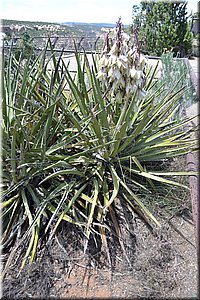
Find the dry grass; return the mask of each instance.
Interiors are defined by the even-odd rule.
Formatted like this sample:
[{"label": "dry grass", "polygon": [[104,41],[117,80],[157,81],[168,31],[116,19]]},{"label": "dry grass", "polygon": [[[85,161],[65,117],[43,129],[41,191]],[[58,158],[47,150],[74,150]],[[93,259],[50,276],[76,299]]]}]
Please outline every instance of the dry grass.
[{"label": "dry grass", "polygon": [[[192,211],[192,206],[191,202],[190,191],[181,187],[169,186],[159,186],[161,188],[151,194],[146,194],[143,198],[145,204],[153,214],[157,216],[157,217],[161,222],[165,220],[169,219],[173,216],[187,211],[190,215]],[[171,160],[170,164],[164,166],[165,170],[170,171],[181,170],[185,171],[187,167],[186,156],[187,155],[174,158]],[[180,176],[173,178],[177,181],[189,187],[188,180],[188,176]]]}]

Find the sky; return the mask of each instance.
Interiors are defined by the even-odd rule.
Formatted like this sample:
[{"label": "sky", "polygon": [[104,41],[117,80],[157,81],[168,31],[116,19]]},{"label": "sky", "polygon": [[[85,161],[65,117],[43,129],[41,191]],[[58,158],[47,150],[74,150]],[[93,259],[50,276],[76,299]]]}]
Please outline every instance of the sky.
[{"label": "sky", "polygon": [[[27,21],[61,22],[77,22],[100,23],[116,23],[119,17],[123,18],[121,22],[125,25],[132,23],[132,6],[135,4],[139,4],[140,0],[0,0],[0,19],[5,19]],[[198,1],[192,0],[188,2],[188,12],[192,11],[193,13],[197,11],[197,5]]]}]

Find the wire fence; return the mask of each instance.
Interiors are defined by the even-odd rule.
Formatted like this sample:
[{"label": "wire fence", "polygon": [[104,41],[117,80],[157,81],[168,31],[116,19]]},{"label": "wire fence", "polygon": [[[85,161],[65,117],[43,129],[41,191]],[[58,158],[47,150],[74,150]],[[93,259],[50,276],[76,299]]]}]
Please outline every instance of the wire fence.
[{"label": "wire fence", "polygon": [[[99,52],[103,45],[103,42],[99,36],[98,37],[80,36],[36,36],[32,38],[31,39],[31,44],[33,48],[36,52],[39,52],[43,50],[46,45],[48,40],[50,40],[53,47],[55,53],[73,53],[77,50],[76,49],[80,52],[89,53],[94,53]],[[10,47],[15,50],[20,49],[20,45],[19,41],[22,37],[12,37],[12,39],[8,40],[7,39],[3,39],[3,51],[6,52],[10,49]],[[49,47],[49,50],[47,47],[47,51],[51,51]]]},{"label": "wire fence", "polygon": [[[103,46],[103,40],[98,36],[80,36],[54,35],[52,36],[35,36],[31,38],[31,44],[36,53],[41,52],[46,46],[48,40],[50,39],[53,46],[54,51],[59,57],[60,53],[64,53],[63,57],[66,61],[66,62],[70,67],[70,72],[76,73],[75,52],[77,49],[81,53],[85,53],[88,55],[89,61],[92,61],[92,58],[90,54],[96,53],[100,53]],[[8,55],[10,47],[14,50],[20,49],[20,45],[19,40],[23,38],[18,36],[14,36],[9,40],[1,37],[1,44],[2,50],[5,56]],[[189,64],[188,59],[184,58],[175,58],[178,60],[183,60],[189,69],[189,73],[194,87],[198,95],[199,90],[196,77],[190,65]],[[151,62],[155,60],[160,60],[160,57],[151,56],[147,56]],[[52,51],[49,46],[49,50],[47,47],[46,51],[50,53]]]}]

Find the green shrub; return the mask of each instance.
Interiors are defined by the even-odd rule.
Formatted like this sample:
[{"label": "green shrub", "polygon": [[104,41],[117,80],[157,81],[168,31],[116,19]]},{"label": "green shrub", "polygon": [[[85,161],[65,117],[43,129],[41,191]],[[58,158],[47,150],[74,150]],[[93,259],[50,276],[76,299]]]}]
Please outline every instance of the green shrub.
[{"label": "green shrub", "polygon": [[180,108],[177,112],[177,116],[180,117],[183,112],[183,108],[184,109],[192,104],[197,101],[197,96],[191,80],[189,71],[187,66],[184,60],[180,59],[173,58],[174,54],[173,52],[165,52],[161,57],[162,67],[161,76],[155,88],[156,89],[160,86],[165,86],[166,92],[170,90],[175,83],[176,83],[175,91],[177,91],[182,88],[185,87],[185,92],[182,97],[181,97],[179,102],[180,106]]},{"label": "green shrub", "polygon": [[200,54],[199,47],[199,35],[198,33],[197,37],[194,38],[192,44],[192,55],[197,56],[195,57],[199,57],[200,56],[199,52]]},{"label": "green shrub", "polygon": [[[46,234],[51,238],[62,220],[69,222],[81,228],[85,237],[85,250],[91,234],[98,231],[102,238],[110,231],[108,220],[110,216],[119,235],[120,229],[116,217],[115,204],[116,200],[126,202],[130,210],[135,211],[151,225],[159,223],[145,205],[138,195],[138,191],[152,191],[156,189],[157,183],[186,187],[168,177],[190,174],[186,172],[165,172],[156,167],[165,160],[197,149],[196,140],[190,140],[190,134],[193,129],[184,130],[183,126],[190,120],[168,121],[174,112],[173,107],[184,93],[184,87],[175,92],[176,84],[167,92],[161,87],[156,91],[151,92],[154,82],[154,71],[147,71],[144,89],[145,95],[138,97],[137,89],[128,98],[124,93],[120,102],[114,101],[108,90],[103,90],[101,81],[97,77],[98,70],[95,56],[91,67],[85,54],[82,60],[79,53],[75,53],[77,65],[77,76],[73,78],[61,56],[56,59],[50,40],[43,52],[32,62],[31,57],[24,66],[11,52],[8,67],[4,69],[4,78],[2,111],[3,115],[2,132],[2,157],[3,161],[2,186],[2,216],[3,224],[2,245],[6,250],[13,242],[17,243],[14,252],[22,242],[27,246],[22,268],[30,255],[31,262],[35,257],[37,246],[41,235]],[[50,59],[54,65],[54,71],[47,70]],[[47,48],[51,48],[52,56],[47,60]],[[159,97],[159,104],[154,100]],[[137,109],[133,109],[136,103]]]}]

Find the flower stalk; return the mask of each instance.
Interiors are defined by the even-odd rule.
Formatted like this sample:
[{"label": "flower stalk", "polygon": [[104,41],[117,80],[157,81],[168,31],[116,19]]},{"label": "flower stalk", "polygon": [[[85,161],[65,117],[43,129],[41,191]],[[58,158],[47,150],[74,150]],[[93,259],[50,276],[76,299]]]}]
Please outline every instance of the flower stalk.
[{"label": "flower stalk", "polygon": [[99,61],[99,66],[98,77],[102,84],[104,90],[108,92],[109,98],[114,101],[118,103],[122,103],[125,96],[126,97],[130,98],[137,90],[139,98],[145,94],[143,88],[145,84],[145,72],[147,65],[147,61],[145,57],[139,53],[139,45],[137,41],[137,33],[135,30],[133,33],[133,38],[124,32],[123,25],[120,18],[114,29],[108,31],[104,29],[107,33],[105,39],[105,45],[103,49],[101,57]]}]

